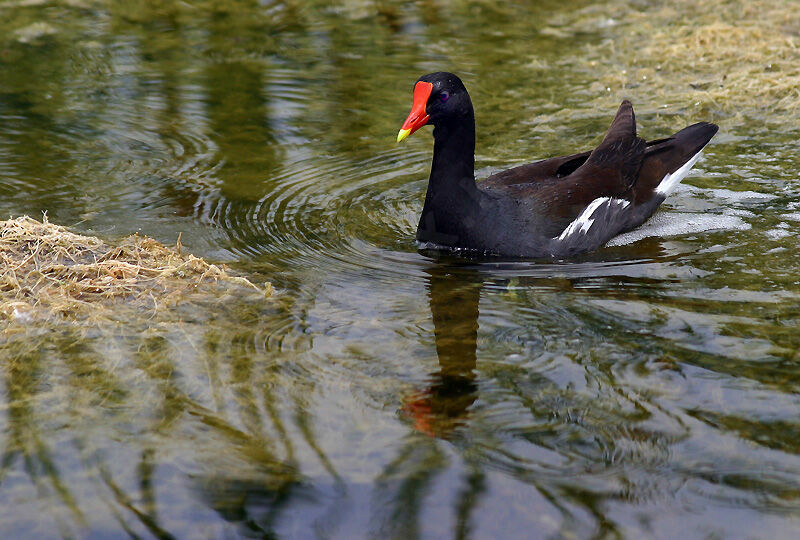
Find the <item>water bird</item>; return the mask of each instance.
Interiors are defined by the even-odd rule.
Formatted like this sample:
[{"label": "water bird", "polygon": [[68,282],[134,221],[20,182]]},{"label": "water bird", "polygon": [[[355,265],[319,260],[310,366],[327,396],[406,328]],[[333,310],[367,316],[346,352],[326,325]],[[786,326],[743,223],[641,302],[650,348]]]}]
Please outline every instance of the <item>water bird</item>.
[{"label": "water bird", "polygon": [[648,219],[699,159],[702,150],[719,129],[715,124],[702,122],[689,126],[666,138],[648,141],[638,137],[633,107],[628,100],[623,101],[602,142],[593,150],[518,166],[492,175],[476,183],[474,171],[475,129],[473,104],[462,81],[452,73],[438,72],[421,76],[414,85],[412,108],[397,136],[398,143],[428,123],[433,125],[434,149],[429,182],[416,236],[418,241],[435,247],[469,251],[483,254],[525,258],[565,257],[597,249],[613,237],[635,228]]}]

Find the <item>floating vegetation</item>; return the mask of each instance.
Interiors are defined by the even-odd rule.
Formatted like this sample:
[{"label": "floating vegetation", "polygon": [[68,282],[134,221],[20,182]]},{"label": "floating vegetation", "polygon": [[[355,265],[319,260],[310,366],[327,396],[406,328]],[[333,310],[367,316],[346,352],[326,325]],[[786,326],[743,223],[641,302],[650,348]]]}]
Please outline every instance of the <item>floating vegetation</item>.
[{"label": "floating vegetation", "polygon": [[252,291],[265,296],[272,296],[273,289],[269,282],[260,287],[243,277],[233,275],[223,266],[211,264],[198,257],[181,253],[180,238],[175,248],[169,248],[150,238],[132,234],[117,245],[111,245],[98,238],[73,233],[63,227],[51,224],[45,215],[42,222],[27,216],[0,222],[0,321],[31,322],[35,320],[60,318],[83,319],[115,319],[115,311],[122,307],[154,313],[206,293],[215,297],[244,290]]},{"label": "floating vegetation", "polygon": [[610,2],[593,5],[571,14],[564,14],[543,32],[555,38],[569,38],[584,33],[601,32],[609,35],[598,44],[587,45],[579,51],[579,57],[566,60],[571,66],[583,64],[596,80],[587,89],[590,95],[605,102],[617,102],[621,95],[635,96],[641,110],[648,103],[674,111],[691,107],[700,108],[726,115],[760,116],[765,110],[793,117],[800,115],[800,3],[788,0],[708,0],[699,3],[691,0],[680,0],[670,3],[652,3]]}]

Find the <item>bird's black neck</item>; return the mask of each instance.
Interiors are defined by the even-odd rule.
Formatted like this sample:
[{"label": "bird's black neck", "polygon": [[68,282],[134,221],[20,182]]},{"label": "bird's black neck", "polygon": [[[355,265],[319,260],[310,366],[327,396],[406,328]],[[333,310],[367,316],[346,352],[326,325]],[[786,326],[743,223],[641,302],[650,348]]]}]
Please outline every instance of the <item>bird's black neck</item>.
[{"label": "bird's black neck", "polygon": [[417,239],[447,245],[455,245],[458,241],[459,232],[463,226],[464,217],[476,212],[479,199],[479,192],[474,176],[475,126],[474,117],[471,111],[467,115],[437,124],[433,133],[435,141],[432,166],[425,202],[418,228]]},{"label": "bird's black neck", "polygon": [[458,120],[438,125],[434,128],[434,151],[429,186],[429,190],[448,189],[465,178],[474,181],[475,124],[473,115]]}]

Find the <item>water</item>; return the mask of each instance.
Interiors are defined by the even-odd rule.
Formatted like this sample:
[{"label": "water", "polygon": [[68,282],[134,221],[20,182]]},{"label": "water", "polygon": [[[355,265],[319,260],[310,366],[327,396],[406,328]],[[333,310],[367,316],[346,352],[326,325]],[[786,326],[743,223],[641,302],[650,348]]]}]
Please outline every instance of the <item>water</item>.
[{"label": "water", "polygon": [[[624,28],[589,2],[307,3],[273,2],[87,2],[7,2],[0,4],[0,214],[37,216],[112,240],[139,231],[171,245],[180,231],[185,250],[232,266],[255,281],[271,280],[280,291],[276,301],[226,300],[203,312],[179,308],[167,322],[134,321],[112,328],[59,327],[4,334],[0,340],[0,529],[5,537],[261,537],[379,537],[794,536],[800,528],[799,262],[794,238],[800,210],[796,119],[711,107],[692,108],[676,95],[664,109],[647,87],[595,91],[596,73],[583,62]],[[419,249],[413,240],[433,147],[427,127],[399,146],[393,141],[410,105],[412,84],[421,73],[450,69],[463,75],[477,109],[479,175],[557,153],[569,153],[595,144],[623,96],[634,100],[642,135],[657,138],[697,120],[714,120],[723,128],[699,164],[652,222],[597,252],[568,262],[475,261]],[[565,39],[559,25],[573,17],[589,22]]]}]

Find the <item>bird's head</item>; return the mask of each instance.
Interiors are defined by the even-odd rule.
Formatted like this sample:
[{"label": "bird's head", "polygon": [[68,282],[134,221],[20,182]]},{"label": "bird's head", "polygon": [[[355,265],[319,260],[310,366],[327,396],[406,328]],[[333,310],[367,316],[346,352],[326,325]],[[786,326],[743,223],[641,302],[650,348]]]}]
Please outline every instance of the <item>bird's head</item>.
[{"label": "bird's head", "polygon": [[456,75],[446,72],[438,72],[425,75],[419,78],[414,87],[412,109],[397,135],[397,141],[400,142],[426,124],[439,125],[450,120],[469,116],[472,112],[472,105],[468,94],[462,82]]}]

